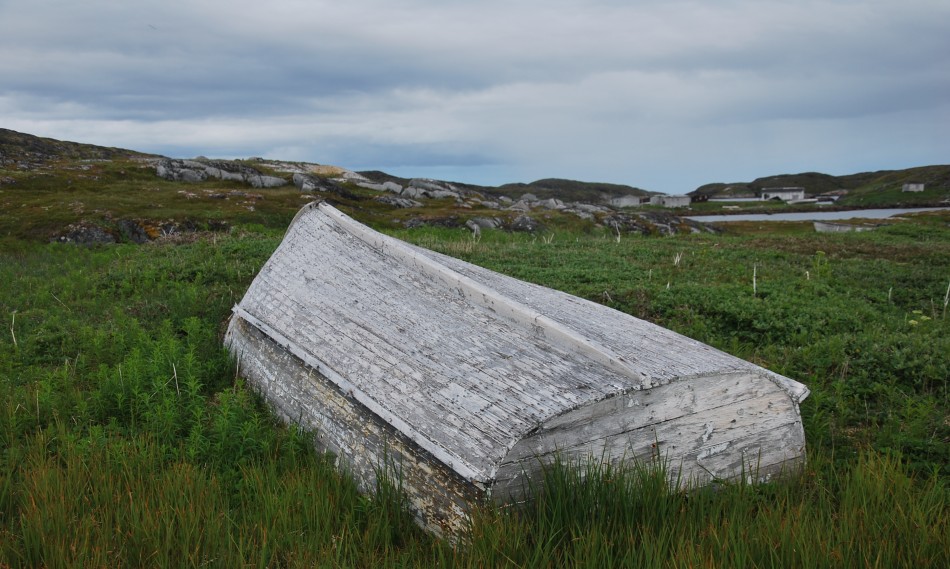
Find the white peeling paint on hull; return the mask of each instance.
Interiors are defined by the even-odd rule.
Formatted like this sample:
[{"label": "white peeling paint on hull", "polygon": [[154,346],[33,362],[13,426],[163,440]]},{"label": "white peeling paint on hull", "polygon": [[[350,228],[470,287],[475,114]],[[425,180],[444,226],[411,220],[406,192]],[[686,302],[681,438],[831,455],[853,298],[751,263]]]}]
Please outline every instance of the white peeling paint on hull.
[{"label": "white peeling paint on hull", "polygon": [[797,405],[809,392],[803,385],[658,326],[577,297],[521,281],[389,238],[361,225],[326,204],[309,204],[296,216],[283,241],[234,310],[226,340],[244,375],[285,419],[315,430],[319,447],[332,452],[367,491],[373,489],[378,471],[388,460],[397,466],[410,502],[423,527],[440,534],[458,533],[466,523],[465,511],[480,500],[520,500],[527,479],[537,479],[541,464],[552,462],[556,454],[576,461],[594,457],[615,463],[661,457],[669,462],[671,475],[700,484],[754,472],[760,479],[794,467],[804,456],[804,435]]}]

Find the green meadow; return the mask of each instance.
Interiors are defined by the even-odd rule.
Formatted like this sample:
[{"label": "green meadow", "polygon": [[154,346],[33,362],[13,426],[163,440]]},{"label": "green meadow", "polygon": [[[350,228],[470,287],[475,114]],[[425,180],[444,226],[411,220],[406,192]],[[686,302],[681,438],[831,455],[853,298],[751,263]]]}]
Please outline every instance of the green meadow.
[{"label": "green meadow", "polygon": [[561,289],[659,323],[808,384],[813,394],[801,405],[809,443],[808,463],[803,473],[767,485],[728,484],[685,492],[669,492],[660,464],[635,465],[622,472],[584,464],[552,466],[545,489],[527,507],[478,511],[466,540],[455,544],[429,537],[416,528],[402,504],[397,481],[367,497],[310,446],[310,434],[280,425],[239,377],[220,343],[228,312],[280,240],[280,230],[263,228],[200,235],[189,242],[81,247],[7,238],[0,249],[0,314],[4,318],[0,343],[0,563],[6,566],[91,567],[149,566],[294,567],[323,566],[580,566],[584,567],[807,566],[942,567],[950,560],[948,510],[950,325],[946,292],[950,277],[950,230],[947,217],[930,216],[868,233],[821,235],[799,232],[618,238],[607,232],[556,231],[539,236],[487,231],[476,242],[464,230],[424,229],[394,231],[395,236],[525,279]]},{"label": "green meadow", "polygon": [[[0,511],[0,567],[950,567],[950,391],[950,214],[921,215],[866,233],[816,234],[804,223],[733,224],[722,234],[647,236],[621,234],[554,213],[536,235],[486,230],[475,240],[468,230],[426,227],[398,229],[407,213],[389,210],[353,190],[349,197],[331,196],[344,211],[394,236],[513,276],[563,290],[644,318],[805,383],[813,393],[801,406],[809,446],[805,470],[768,484],[726,483],[671,492],[660,462],[613,469],[591,464],[557,464],[546,470],[546,483],[527,504],[505,509],[486,505],[475,512],[468,533],[457,541],[438,540],[415,527],[395,478],[364,496],[329,457],[313,451],[312,434],[279,423],[242,378],[220,343],[231,309],[276,246],[302,198],[294,190],[258,191],[263,198],[215,199],[201,194],[234,190],[219,181],[191,188],[157,180],[130,161],[42,173],[5,172],[17,181],[0,191]],[[51,234],[80,218],[117,219],[124,217],[192,220],[199,232],[148,243],[83,246],[47,242]],[[453,204],[438,202],[428,212],[445,216]]]}]

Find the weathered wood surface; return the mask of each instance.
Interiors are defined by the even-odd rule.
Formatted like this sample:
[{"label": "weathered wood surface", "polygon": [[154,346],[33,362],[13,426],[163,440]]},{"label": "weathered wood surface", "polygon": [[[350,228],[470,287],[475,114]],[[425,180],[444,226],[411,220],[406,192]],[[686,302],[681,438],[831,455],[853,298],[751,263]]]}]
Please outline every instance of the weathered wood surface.
[{"label": "weathered wood surface", "polygon": [[699,482],[753,472],[763,478],[802,459],[805,443],[797,404],[809,393],[803,385],[663,328],[571,295],[524,282],[375,233],[325,204],[309,204],[297,215],[282,243],[234,310],[226,341],[238,358],[241,373],[260,389],[283,417],[316,429],[320,446],[336,453],[340,462],[370,489],[387,455],[401,468],[404,486],[424,526],[441,533],[460,529],[468,506],[479,499],[516,500],[530,477],[557,452],[580,459],[590,456],[616,461],[659,456],[669,461],[674,474]]}]

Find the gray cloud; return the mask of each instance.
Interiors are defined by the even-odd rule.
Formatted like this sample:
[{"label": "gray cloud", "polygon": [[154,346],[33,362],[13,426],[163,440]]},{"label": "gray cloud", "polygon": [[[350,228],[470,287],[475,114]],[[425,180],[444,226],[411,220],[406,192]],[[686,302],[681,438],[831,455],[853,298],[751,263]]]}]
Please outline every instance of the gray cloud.
[{"label": "gray cloud", "polygon": [[835,173],[942,162],[950,149],[940,127],[948,123],[950,5],[943,1],[756,1],[696,2],[391,0],[224,2],[14,0],[0,4],[0,124],[42,135],[179,155],[270,155],[364,168],[390,168],[406,174],[491,184],[553,176],[626,183],[663,191],[683,192],[712,179],[737,180],[786,171],[822,169]]}]

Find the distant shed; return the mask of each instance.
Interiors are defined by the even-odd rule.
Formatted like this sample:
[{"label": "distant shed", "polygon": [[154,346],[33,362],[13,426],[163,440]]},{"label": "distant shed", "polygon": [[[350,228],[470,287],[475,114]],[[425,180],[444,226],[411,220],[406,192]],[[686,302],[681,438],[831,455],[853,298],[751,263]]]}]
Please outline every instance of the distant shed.
[{"label": "distant shed", "polygon": [[760,190],[760,196],[761,200],[777,199],[788,202],[789,201],[805,200],[805,189],[801,187],[773,187],[771,188],[764,188]]},{"label": "distant shed", "polygon": [[454,533],[463,527],[470,505],[487,499],[502,502],[521,498],[528,480],[538,480],[541,464],[552,462],[556,452],[568,460],[593,458],[614,463],[662,456],[675,476],[698,483],[744,475],[764,479],[803,461],[805,441],[798,404],[809,392],[799,383],[658,326],[586,300],[509,277],[378,234],[327,205],[313,203],[300,210],[282,242],[235,309],[225,338],[245,378],[260,391],[283,418],[315,430],[319,447],[334,452],[340,464],[367,489],[372,489],[378,469],[391,460],[401,471],[402,484],[421,524],[437,534]]},{"label": "distant shed", "polygon": [[691,201],[691,197],[688,195],[656,195],[650,197],[650,205],[659,205],[663,207],[669,208],[686,207],[690,205]]}]

